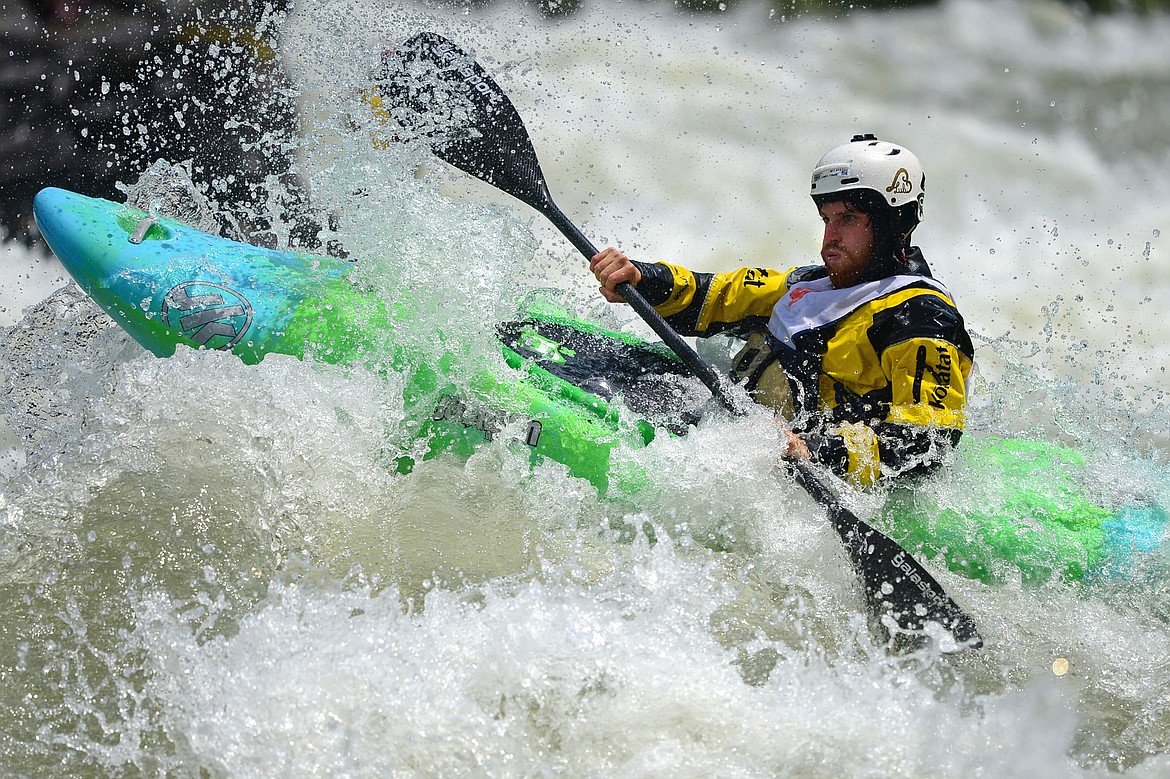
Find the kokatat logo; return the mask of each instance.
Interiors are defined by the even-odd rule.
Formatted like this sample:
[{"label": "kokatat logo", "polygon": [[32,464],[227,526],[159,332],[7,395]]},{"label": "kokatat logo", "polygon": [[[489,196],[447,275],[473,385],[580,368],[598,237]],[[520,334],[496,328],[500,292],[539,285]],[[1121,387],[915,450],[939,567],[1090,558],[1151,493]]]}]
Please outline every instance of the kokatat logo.
[{"label": "kokatat logo", "polygon": [[898,168],[891,183],[886,189],[887,192],[898,194],[908,194],[912,191],[913,185],[907,170],[904,168]]},{"label": "kokatat logo", "polygon": [[163,321],[167,326],[176,329],[202,347],[219,350],[229,350],[240,341],[253,320],[253,308],[243,296],[230,288],[210,282],[190,281],[178,285],[171,289],[164,298],[161,309]]}]

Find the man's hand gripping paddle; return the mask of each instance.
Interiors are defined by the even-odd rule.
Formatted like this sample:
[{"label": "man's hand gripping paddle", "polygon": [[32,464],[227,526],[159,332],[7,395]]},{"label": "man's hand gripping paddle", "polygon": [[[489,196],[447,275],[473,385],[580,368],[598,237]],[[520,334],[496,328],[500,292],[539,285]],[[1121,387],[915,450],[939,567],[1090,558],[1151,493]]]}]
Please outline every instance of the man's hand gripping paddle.
[{"label": "man's hand gripping paddle", "polygon": [[[510,100],[481,66],[450,41],[432,32],[419,33],[383,57],[383,67],[368,101],[399,139],[426,137],[436,157],[522,201],[545,215],[588,260],[598,251],[555,204],[549,192],[525,126]],[[797,482],[826,509],[862,583],[869,612],[888,626],[891,621],[899,631],[916,633],[933,621],[949,631],[959,648],[979,648],[983,642],[974,623],[921,564],[895,542],[844,507],[807,461],[788,462]],[[735,415],[747,413],[741,402],[729,392],[727,380],[704,362],[632,285],[625,283],[615,288],[724,406]]]}]

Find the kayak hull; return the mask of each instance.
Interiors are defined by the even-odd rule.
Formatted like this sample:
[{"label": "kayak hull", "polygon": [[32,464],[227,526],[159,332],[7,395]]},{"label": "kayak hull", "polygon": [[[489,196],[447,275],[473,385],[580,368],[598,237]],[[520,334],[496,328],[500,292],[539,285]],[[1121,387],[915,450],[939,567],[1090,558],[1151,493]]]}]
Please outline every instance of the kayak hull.
[{"label": "kayak hull", "polygon": [[[446,453],[467,457],[507,425],[518,425],[533,465],[548,461],[563,463],[571,475],[589,480],[604,493],[614,480],[621,490],[634,493],[646,483],[645,474],[610,469],[611,451],[622,443],[643,446],[654,437],[654,427],[543,369],[534,362],[556,345],[538,333],[556,322],[545,317],[515,324],[511,345],[501,344],[507,365],[521,373],[507,378],[500,371],[479,370],[468,376],[447,376],[440,364],[404,354],[396,339],[397,315],[375,290],[362,289],[350,279],[355,263],[301,252],[266,249],[211,235],[165,217],[153,216],[132,207],[48,187],[35,197],[34,210],[43,238],[81,288],[145,349],[160,357],[172,356],[180,346],[230,351],[247,363],[259,363],[267,354],[284,354],[339,365],[367,364],[401,374],[406,381],[404,395],[413,441],[406,449],[417,452],[422,441],[425,460]],[[395,461],[404,473],[414,466],[414,457],[405,454]]]},{"label": "kayak hull", "polygon": [[[33,208],[43,237],[78,284],[144,348],[164,358],[181,346],[229,351],[251,364],[272,353],[343,365],[367,364],[403,375],[409,439],[396,463],[400,472],[410,472],[417,457],[468,456],[505,430],[535,465],[554,461],[604,493],[634,495],[649,483],[650,475],[629,465],[615,466],[616,447],[642,448],[664,430],[683,435],[699,414],[678,403],[697,382],[665,347],[604,329],[558,312],[536,311],[496,329],[505,366],[459,372],[455,361],[406,353],[395,336],[405,317],[376,292],[354,283],[352,262],[293,251],[280,251],[246,245],[123,205],[49,187],[37,195]],[[931,490],[895,489],[875,524],[914,554],[939,560],[957,574],[996,583],[1020,575],[1024,580],[1121,578],[1165,545],[1167,514],[1155,504],[1133,504],[1111,509],[1094,504],[1079,488],[1080,453],[1051,443],[966,436],[959,448],[957,469],[971,472],[985,493],[946,497]]]}]

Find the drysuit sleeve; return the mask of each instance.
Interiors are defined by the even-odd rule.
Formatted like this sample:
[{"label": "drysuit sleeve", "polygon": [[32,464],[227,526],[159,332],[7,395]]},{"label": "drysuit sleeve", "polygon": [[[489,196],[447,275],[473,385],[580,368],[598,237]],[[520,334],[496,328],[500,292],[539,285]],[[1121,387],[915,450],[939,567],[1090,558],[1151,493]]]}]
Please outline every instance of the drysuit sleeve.
[{"label": "drysuit sleeve", "polygon": [[744,268],[728,273],[697,273],[676,265],[665,263],[650,264],[633,261],[643,275],[637,289],[677,332],[685,336],[708,336],[731,329],[745,332],[764,327],[774,306],[787,290],[787,273],[763,268]]}]

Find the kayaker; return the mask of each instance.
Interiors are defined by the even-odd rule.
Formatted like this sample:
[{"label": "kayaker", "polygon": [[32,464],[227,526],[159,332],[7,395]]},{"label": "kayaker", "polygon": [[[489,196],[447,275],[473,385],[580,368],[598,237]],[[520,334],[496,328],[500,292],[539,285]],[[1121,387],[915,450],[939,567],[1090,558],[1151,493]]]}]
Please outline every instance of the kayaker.
[{"label": "kayaker", "polygon": [[962,434],[973,347],[962,318],[946,288],[934,278],[919,248],[910,245],[910,236],[921,220],[925,179],[920,162],[907,148],[862,134],[825,154],[812,171],[811,194],[825,227],[820,264],[781,271],[756,267],[715,274],[694,272],[673,264],[635,262],[612,246],[593,257],[591,267],[608,302],[622,302],[614,286],[630,281],[680,334],[703,337],[726,332],[747,338],[734,360],[731,373],[759,403],[772,407],[787,421],[788,458],[812,460],[857,483],[869,486],[878,480],[935,468]]}]

